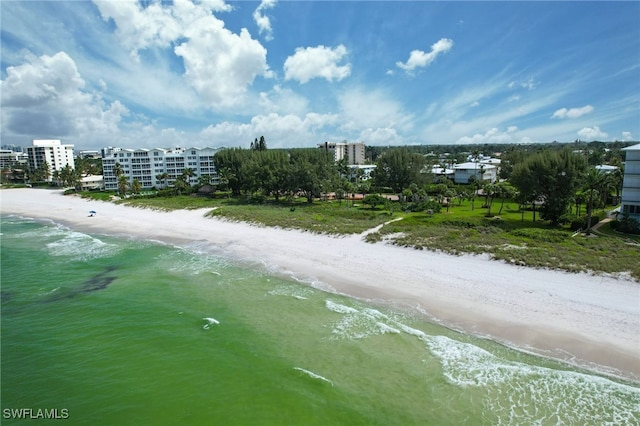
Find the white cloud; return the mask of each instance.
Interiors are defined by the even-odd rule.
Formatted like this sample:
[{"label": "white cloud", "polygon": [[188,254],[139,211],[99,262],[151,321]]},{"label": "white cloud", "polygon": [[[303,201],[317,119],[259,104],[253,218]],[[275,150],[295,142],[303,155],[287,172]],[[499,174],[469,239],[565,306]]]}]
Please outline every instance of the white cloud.
[{"label": "white cloud", "polygon": [[277,4],[277,0],[262,0],[261,4],[257,7],[253,14],[254,21],[255,21],[259,29],[260,34],[265,34],[265,38],[268,42],[273,39],[272,32],[272,28],[270,19],[267,15],[262,13],[266,10],[273,8]]},{"label": "white cloud", "polygon": [[623,131],[622,134],[622,139],[626,141],[632,141],[633,139],[632,133],[628,131]]},{"label": "white cloud", "polygon": [[415,50],[411,51],[409,58],[406,63],[396,62],[396,65],[408,73],[412,72],[417,68],[421,68],[429,66],[440,54],[448,52],[453,46],[454,43],[452,39],[442,38],[431,46],[431,51],[427,53],[420,50]]},{"label": "white cloud", "polygon": [[240,146],[247,147],[251,141],[260,136],[265,136],[268,146],[274,148],[295,146],[300,147],[311,147],[323,140],[331,139],[326,136],[326,130],[333,126],[337,123],[338,117],[332,114],[324,114],[310,113],[302,117],[293,114],[281,115],[272,112],[271,114],[253,116],[249,123],[225,122],[210,126],[202,130],[201,137],[204,139],[217,141],[218,146]]},{"label": "white cloud", "polygon": [[123,117],[129,114],[128,109],[118,101],[106,105],[99,95],[84,91],[85,82],[71,57],[66,52],[59,52],[52,56],[44,55],[40,57],[29,56],[26,63],[16,66],[6,67],[7,78],[1,82],[3,135],[33,135],[46,138],[62,138],[66,136],[78,136],[108,135],[116,131]]},{"label": "white cloud", "polygon": [[196,91],[211,108],[220,109],[241,104],[248,85],[259,75],[267,77],[271,76],[266,61],[266,49],[243,28],[238,35],[227,29],[223,21],[215,17],[212,13],[232,10],[230,6],[221,1],[210,1],[195,3],[185,0],[179,0],[169,5],[155,1],[144,7],[135,0],[124,1],[94,1],[104,20],[112,19],[116,26],[116,34],[122,44],[137,58],[139,50],[154,48],[169,48],[174,45],[174,53],[183,59],[185,71],[184,78]]},{"label": "white cloud", "polygon": [[601,141],[606,139],[609,135],[605,132],[601,131],[597,125],[592,127],[587,127],[583,128],[577,132],[578,136],[583,140],[588,141],[593,141],[597,140]]},{"label": "white cloud", "polygon": [[340,114],[344,121],[341,128],[350,131],[360,131],[360,129],[394,128],[403,131],[409,130],[413,125],[413,116],[405,112],[402,104],[391,98],[388,94],[381,90],[352,89],[342,93],[338,99]]},{"label": "white cloud", "polygon": [[328,81],[338,80],[339,81],[350,75],[351,71],[351,66],[348,62],[346,65],[337,65],[347,54],[347,50],[345,46],[341,44],[335,48],[326,47],[321,45],[316,47],[297,48],[294,54],[286,59],[284,64],[285,80],[295,79],[304,84],[314,78],[324,78]]},{"label": "white cloud", "polygon": [[569,108],[571,109],[563,108],[559,109],[555,111],[551,118],[578,118],[586,114],[590,113],[595,109],[591,105],[587,105],[579,108]]},{"label": "white cloud", "polygon": [[400,145],[404,144],[404,140],[402,136],[398,135],[396,129],[392,128],[377,128],[375,129],[369,128],[362,131],[357,139],[365,142],[365,144],[370,146],[379,145]]},{"label": "white cloud", "polygon": [[486,144],[513,143],[516,141],[512,135],[517,129],[515,126],[510,126],[506,132],[502,132],[497,128],[491,128],[483,134],[476,133],[472,137],[467,136],[462,137],[455,143],[460,144]]},{"label": "white cloud", "polygon": [[240,104],[248,86],[259,75],[270,76],[266,62],[266,49],[257,41],[251,38],[247,30],[242,28],[240,35],[235,34],[224,28],[224,23],[212,16],[197,20],[183,35],[190,39],[175,47],[175,53],[183,58],[185,67],[185,77],[195,90],[213,107],[217,109]]}]

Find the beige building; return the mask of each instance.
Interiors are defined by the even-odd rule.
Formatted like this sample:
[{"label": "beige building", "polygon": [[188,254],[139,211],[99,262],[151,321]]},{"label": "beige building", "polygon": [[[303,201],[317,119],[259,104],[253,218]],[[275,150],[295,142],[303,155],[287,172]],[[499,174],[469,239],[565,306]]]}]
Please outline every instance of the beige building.
[{"label": "beige building", "polygon": [[60,140],[32,140],[32,146],[27,147],[28,162],[31,170],[37,170],[46,162],[49,167],[49,175],[45,180],[52,181],[52,176],[55,171],[60,171],[68,165],[73,169],[75,168],[74,155],[74,145],[62,144]]},{"label": "beige building", "polygon": [[348,142],[345,141],[341,142],[326,142],[323,144],[318,144],[318,147],[325,150],[333,153],[336,162],[346,158],[348,162],[348,165],[361,165],[365,163],[365,144],[362,142]]}]

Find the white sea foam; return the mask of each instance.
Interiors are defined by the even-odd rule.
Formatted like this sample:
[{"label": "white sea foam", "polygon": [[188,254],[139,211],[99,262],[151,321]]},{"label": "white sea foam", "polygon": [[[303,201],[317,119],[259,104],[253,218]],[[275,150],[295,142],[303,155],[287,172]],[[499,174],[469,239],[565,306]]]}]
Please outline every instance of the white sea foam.
[{"label": "white sea foam", "polygon": [[330,380],[322,376],[305,369],[298,367],[294,367],[294,371],[295,370],[299,371],[315,379],[317,379],[328,383],[332,385],[333,387],[333,382]]},{"label": "white sea foam", "polygon": [[566,424],[573,425],[594,424],[605,425],[640,424],[640,389],[597,376],[569,370],[560,370],[507,360],[471,343],[462,342],[442,335],[433,336],[405,324],[395,318],[371,308],[356,308],[328,300],[325,307],[343,316],[334,326],[332,332],[335,338],[360,339],[384,333],[402,333],[416,337],[425,343],[427,350],[440,362],[445,379],[453,385],[468,389],[482,389],[485,413],[490,423],[503,425],[538,424]]},{"label": "white sea foam", "polygon": [[219,325],[220,323],[219,321],[214,318],[208,317],[203,318],[203,320],[207,322],[204,324],[203,329],[208,330],[213,325]]},{"label": "white sea foam", "polygon": [[274,296],[286,296],[293,297],[300,300],[306,300],[314,294],[315,290],[309,287],[297,285],[289,285],[281,284],[283,285],[278,285],[266,293],[269,295]]},{"label": "white sea foam", "polygon": [[58,237],[55,241],[47,242],[45,246],[51,256],[59,256],[70,257],[74,260],[79,260],[83,261],[100,258],[113,256],[120,251],[120,246],[104,242],[98,238],[82,233],[59,228],[51,228],[43,233],[48,237]]}]

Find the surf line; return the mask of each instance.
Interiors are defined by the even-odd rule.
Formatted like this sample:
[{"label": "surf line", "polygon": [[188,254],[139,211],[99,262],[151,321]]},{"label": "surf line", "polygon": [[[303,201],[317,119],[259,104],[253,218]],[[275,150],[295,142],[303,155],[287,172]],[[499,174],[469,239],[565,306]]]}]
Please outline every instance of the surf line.
[{"label": "surf line", "polygon": [[298,367],[294,367],[294,370],[296,370],[300,371],[309,376],[315,379],[316,379],[327,382],[333,386],[333,382],[330,380],[322,376],[305,369]]}]

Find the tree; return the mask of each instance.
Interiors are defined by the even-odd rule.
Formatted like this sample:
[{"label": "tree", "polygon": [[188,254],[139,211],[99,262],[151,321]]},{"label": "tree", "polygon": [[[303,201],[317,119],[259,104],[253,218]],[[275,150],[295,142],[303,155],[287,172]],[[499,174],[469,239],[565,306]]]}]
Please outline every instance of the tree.
[{"label": "tree", "polygon": [[114,166],[113,171],[113,172],[117,179],[118,178],[122,175],[123,175],[123,169],[122,165],[118,162],[116,162]]},{"label": "tree", "polygon": [[158,174],[156,175],[156,179],[159,181],[163,181],[164,183],[163,189],[164,187],[165,189],[168,185],[168,181],[169,175],[167,172],[162,172],[164,173]]},{"label": "tree", "polygon": [[366,196],[365,196],[363,200],[363,204],[366,204],[370,206],[372,210],[375,209],[376,206],[380,205],[384,205],[386,201],[386,198],[380,195],[376,194],[370,194]]},{"label": "tree", "polygon": [[127,192],[129,188],[129,182],[126,176],[122,175],[120,175],[118,179],[118,190],[119,194],[123,197],[125,197]]},{"label": "tree", "polygon": [[131,186],[131,190],[133,194],[139,194],[142,188],[142,184],[141,183],[136,177],[135,179],[133,179]]},{"label": "tree", "polygon": [[514,198],[516,194],[516,190],[507,182],[502,182],[496,185],[497,192],[497,196],[501,198],[501,203],[500,208],[497,215],[500,215],[503,209],[505,200]]},{"label": "tree", "polygon": [[584,156],[574,153],[567,149],[560,151],[546,150],[532,155],[514,167],[511,178],[511,182],[518,190],[522,199],[535,204],[536,200],[541,199],[542,205],[540,210],[542,218],[550,221],[551,225],[558,225],[561,217],[565,212],[580,182],[580,178],[586,167],[586,162]]},{"label": "tree", "polygon": [[250,148],[251,150],[260,151],[265,151],[267,148],[266,142],[264,136],[261,136],[259,140],[256,138],[254,142],[251,143]]},{"label": "tree", "polygon": [[315,196],[319,196],[324,190],[328,188],[330,182],[336,173],[336,166],[333,160],[326,151],[315,149],[294,149],[290,151],[291,167],[291,174],[292,182],[295,186],[296,190],[302,192],[305,196],[308,203],[312,203]]},{"label": "tree", "polygon": [[605,184],[607,178],[605,174],[594,168],[589,168],[584,176],[583,189],[587,191],[587,232],[590,232],[594,203],[594,199],[598,199],[601,192]]},{"label": "tree", "polygon": [[378,158],[377,167],[373,174],[375,183],[378,187],[391,187],[396,193],[400,193],[412,183],[422,184],[425,179],[421,173],[426,165],[426,160],[423,155],[411,152],[405,147],[393,148],[385,152]]}]

